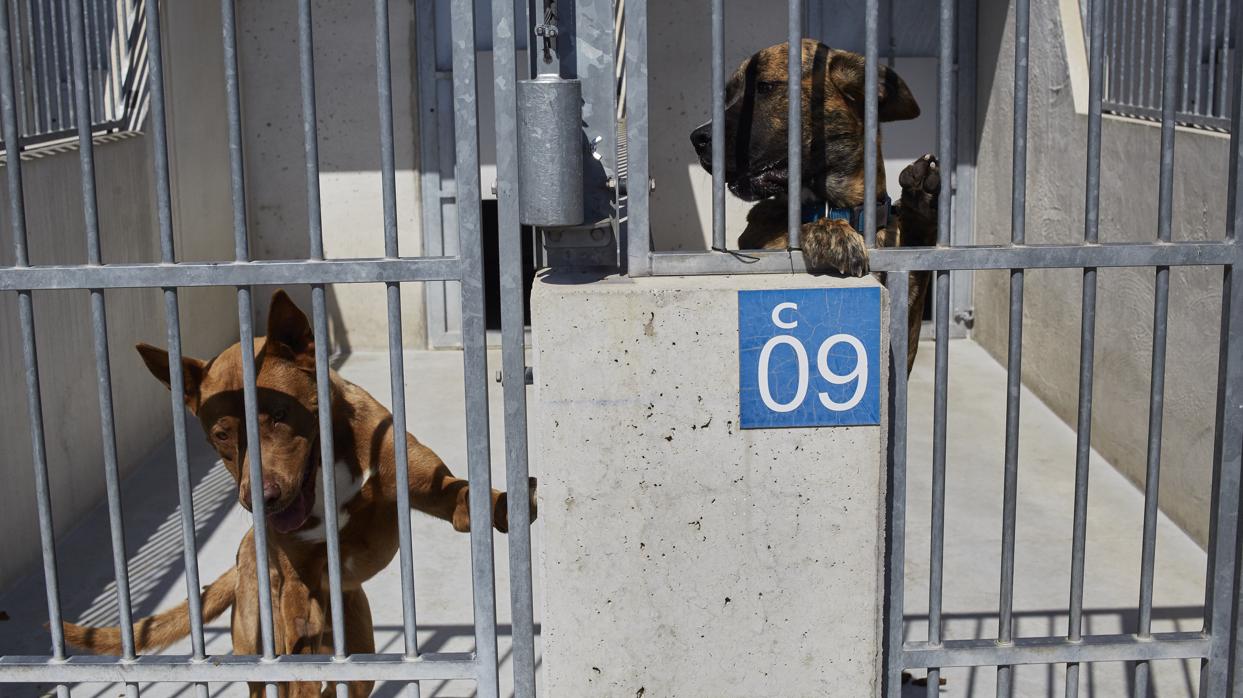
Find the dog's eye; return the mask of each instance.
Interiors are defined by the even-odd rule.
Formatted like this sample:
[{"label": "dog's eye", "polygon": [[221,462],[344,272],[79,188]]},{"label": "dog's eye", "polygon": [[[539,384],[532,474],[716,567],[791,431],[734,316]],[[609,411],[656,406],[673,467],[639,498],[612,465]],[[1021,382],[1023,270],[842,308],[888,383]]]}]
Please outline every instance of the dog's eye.
[{"label": "dog's eye", "polygon": [[781,87],[783,83],[768,81],[761,81],[756,84],[756,89],[758,94],[764,95],[773,93]]},{"label": "dog's eye", "polygon": [[218,441],[228,441],[229,435],[227,431],[223,429],[217,429],[212,433],[213,438]]},{"label": "dog's eye", "polygon": [[283,407],[279,407],[270,412],[270,418],[275,422],[283,422],[287,415],[287,410]]}]

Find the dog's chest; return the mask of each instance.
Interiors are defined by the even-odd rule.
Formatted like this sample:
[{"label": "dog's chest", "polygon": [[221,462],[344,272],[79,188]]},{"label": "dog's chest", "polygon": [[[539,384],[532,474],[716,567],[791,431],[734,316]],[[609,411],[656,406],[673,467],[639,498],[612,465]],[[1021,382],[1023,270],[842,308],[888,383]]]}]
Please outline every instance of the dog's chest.
[{"label": "dog's chest", "polygon": [[[342,529],[349,523],[350,516],[347,506],[359,493],[371,476],[371,469],[366,470],[360,475],[355,475],[345,462],[339,461],[334,464],[334,475],[338,531]],[[311,514],[314,525],[294,532],[293,537],[305,542],[322,542],[326,540],[325,501],[322,482],[317,482],[315,502]]]}]

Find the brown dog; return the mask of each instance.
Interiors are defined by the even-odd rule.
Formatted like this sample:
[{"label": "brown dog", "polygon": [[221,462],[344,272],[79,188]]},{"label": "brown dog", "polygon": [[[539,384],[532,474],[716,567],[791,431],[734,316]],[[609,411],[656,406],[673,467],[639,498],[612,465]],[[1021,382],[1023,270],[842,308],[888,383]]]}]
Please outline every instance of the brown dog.
[{"label": "brown dog", "polygon": [[[865,205],[864,58],[858,54],[832,49],[816,40],[802,40],[802,111],[801,198],[804,215],[800,238],[803,255],[809,268],[860,277],[868,272],[867,252],[859,226]],[[744,200],[756,201],[738,243],[740,249],[783,249],[787,248],[788,116],[788,43],[763,49],[744,61],[727,83],[725,119],[725,179],[730,191]],[[875,202],[878,246],[919,246],[935,244],[940,176],[936,158],[926,154],[900,173],[901,199],[890,211],[878,133],[876,187],[881,201]],[[916,118],[921,112],[905,83],[894,71],[879,65],[878,117],[881,122]],[[908,296],[908,373],[915,358],[930,275],[927,271],[911,274]],[[703,168],[712,171],[711,120],[694,130],[690,136]]]},{"label": "brown dog", "polygon": [[[266,337],[255,340],[264,506],[266,514],[276,653],[281,654],[330,654],[332,649],[327,573],[314,342],[308,319],[282,290],[272,297]],[[391,413],[368,393],[330,371],[336,491],[347,652],[374,653],[372,618],[362,584],[388,565],[398,548],[396,470]],[[241,345],[235,344],[210,361],[182,358],[186,406],[200,421],[209,440],[236,481],[241,506],[251,509],[250,458],[245,431]],[[256,562],[252,528],[239,544],[235,565],[202,592],[203,616],[210,621],[231,606],[233,651],[239,655],[261,654]],[[468,482],[455,477],[437,455],[406,433],[409,494],[411,507],[450,522],[457,531],[469,532]],[[188,603],[136,622],[134,639],[140,652],[163,648],[189,633]],[[65,623],[65,638],[73,645],[101,654],[120,654],[120,628],[91,628]],[[166,386],[170,386],[168,352],[142,343],[137,348],[150,371]],[[498,531],[507,532],[507,494],[492,490],[492,522]],[[282,696],[321,696],[318,681],[282,685]],[[373,683],[351,683],[350,696],[369,696]],[[529,492],[533,520],[536,514],[535,481],[532,477]],[[251,684],[251,696],[262,696],[262,684]]]}]

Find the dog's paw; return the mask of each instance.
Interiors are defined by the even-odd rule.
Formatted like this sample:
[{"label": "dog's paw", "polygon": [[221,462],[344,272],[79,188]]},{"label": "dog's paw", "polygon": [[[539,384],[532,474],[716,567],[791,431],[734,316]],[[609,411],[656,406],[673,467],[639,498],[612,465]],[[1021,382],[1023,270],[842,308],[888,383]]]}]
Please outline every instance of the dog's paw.
[{"label": "dog's paw", "polygon": [[469,489],[469,487],[463,487],[458,491],[456,504],[452,516],[451,523],[456,531],[465,533],[470,531]]},{"label": "dog's paw", "polygon": [[815,271],[835,271],[845,276],[861,277],[867,274],[869,270],[867,252],[863,237],[854,230],[847,221],[836,219],[822,219],[803,227],[801,241],[804,257],[809,269]]},{"label": "dog's paw", "polygon": [[941,175],[938,159],[932,154],[926,154],[907,166],[899,175],[899,181],[902,191],[900,203],[905,210],[918,214],[930,219],[935,219],[939,203]]},{"label": "dog's paw", "polygon": [[[493,508],[493,524],[498,532],[507,533],[509,529],[508,512],[507,506],[508,502],[508,493],[499,493],[494,497]],[[537,487],[537,479],[530,476],[528,484],[529,510],[529,519],[533,523],[538,515],[536,491]]]}]

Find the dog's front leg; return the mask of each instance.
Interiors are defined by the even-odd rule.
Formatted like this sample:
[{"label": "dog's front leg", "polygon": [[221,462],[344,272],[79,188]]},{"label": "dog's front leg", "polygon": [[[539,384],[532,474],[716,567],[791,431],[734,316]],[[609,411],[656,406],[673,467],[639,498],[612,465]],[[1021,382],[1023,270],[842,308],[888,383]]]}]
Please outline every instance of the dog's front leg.
[{"label": "dog's front leg", "polygon": [[[408,473],[411,506],[416,509],[451,522],[456,531],[466,532],[470,530],[469,495],[469,482],[456,477],[434,452],[408,435],[407,443],[409,456]],[[492,488],[491,493],[491,508],[494,527],[501,532],[508,532],[507,494]],[[536,517],[536,479],[530,477],[528,491],[532,522]]]},{"label": "dog's front leg", "polygon": [[804,258],[810,271],[835,271],[845,276],[860,277],[868,273],[869,267],[864,238],[846,221],[838,219],[820,219],[801,227],[801,244]]},{"label": "dog's front leg", "polygon": [[[937,158],[928,153],[907,166],[900,174],[898,181],[903,191],[897,207],[900,230],[898,244],[903,247],[936,245],[937,240],[940,185],[940,173]],[[908,375],[913,365],[921,332],[924,308],[930,288],[931,273],[926,271],[912,272],[908,286]]]}]

